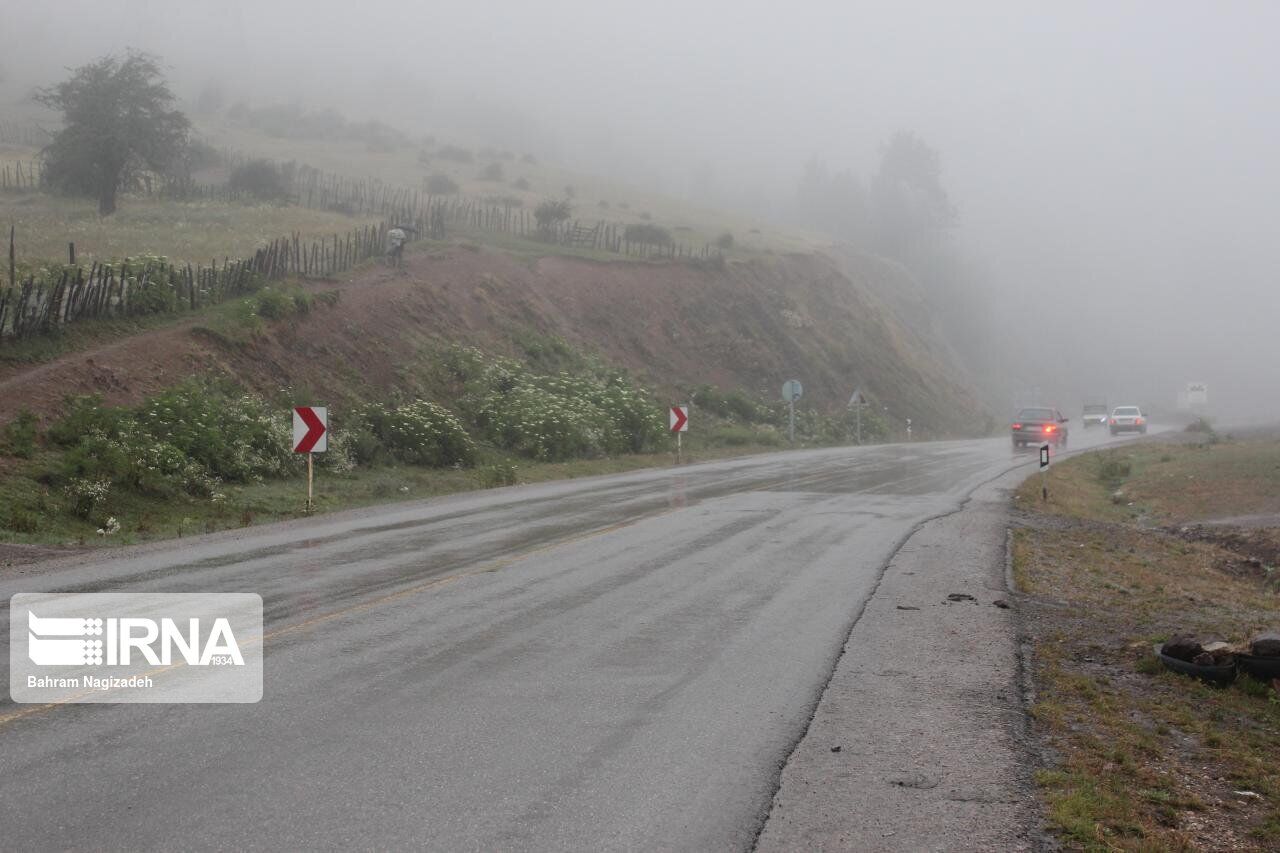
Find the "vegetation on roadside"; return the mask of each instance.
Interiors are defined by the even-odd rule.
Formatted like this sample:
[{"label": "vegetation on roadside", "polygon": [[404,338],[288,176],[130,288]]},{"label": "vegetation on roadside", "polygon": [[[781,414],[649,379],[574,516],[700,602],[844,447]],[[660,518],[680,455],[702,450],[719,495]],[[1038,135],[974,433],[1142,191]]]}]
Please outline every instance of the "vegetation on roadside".
[{"label": "vegetation on roadside", "polygon": [[1049,759],[1037,776],[1051,822],[1068,847],[1093,850],[1276,849],[1280,841],[1280,692],[1243,674],[1228,688],[1216,688],[1163,669],[1152,647],[1177,633],[1244,641],[1260,630],[1280,628],[1280,590],[1265,559],[1280,543],[1272,529],[1234,538],[1190,536],[1187,525],[1208,518],[1280,511],[1280,441],[1147,443],[1075,457],[1052,469],[1047,504],[1040,501],[1038,478],[1031,478],[1017,493],[1017,504],[1025,508],[1015,532],[1013,557],[1025,628],[1034,642],[1033,673],[1037,693],[1032,715]]},{"label": "vegetation on roadside", "polygon": [[[470,488],[490,488],[548,478],[553,472],[594,473],[672,462],[673,441],[666,429],[665,407],[629,375],[555,337],[525,331],[512,334],[521,358],[494,355],[468,346],[429,348],[409,370],[419,391],[330,408],[329,451],[316,457],[323,481],[338,484],[317,505],[322,509]],[[271,400],[222,381],[189,380],[134,407],[110,407],[94,396],[69,399],[62,416],[42,429],[33,416],[23,414],[0,431],[0,465],[7,472],[0,490],[0,541],[66,543],[149,539],[300,515],[303,459],[290,451],[289,410],[296,401],[287,389]],[[689,392],[699,427],[684,438],[685,461],[785,446],[786,408],[705,384]],[[273,285],[213,310],[203,329],[215,336],[246,335],[245,345],[270,322],[310,310],[316,301],[331,302],[329,295]],[[798,411],[797,438],[806,445],[852,442],[853,416]],[[864,442],[883,434],[883,425],[868,413],[863,422]],[[415,484],[403,491],[387,491],[383,484],[398,479]]]}]

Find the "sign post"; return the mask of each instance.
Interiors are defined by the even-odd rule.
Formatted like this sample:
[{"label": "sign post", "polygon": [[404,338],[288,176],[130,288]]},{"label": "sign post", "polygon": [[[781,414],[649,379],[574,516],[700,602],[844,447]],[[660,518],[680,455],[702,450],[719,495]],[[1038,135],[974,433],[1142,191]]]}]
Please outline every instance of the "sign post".
[{"label": "sign post", "polygon": [[293,409],[293,448],[294,452],[307,454],[307,492],[306,513],[313,511],[313,453],[327,451],[327,407],[301,406]]},{"label": "sign post", "polygon": [[688,405],[677,405],[669,408],[669,431],[676,433],[677,443],[676,463],[681,465],[682,449],[682,433],[688,430]]},{"label": "sign post", "polygon": [[782,399],[789,403],[789,443],[794,445],[795,401],[801,397],[803,392],[802,386],[799,380],[792,379],[785,382],[782,387]]},{"label": "sign post", "polygon": [[1042,493],[1042,501],[1047,501],[1047,483],[1046,479],[1047,471],[1050,465],[1050,446],[1047,442],[1040,446],[1040,453],[1039,466],[1041,475]]},{"label": "sign post", "polygon": [[855,389],[850,399],[849,404],[855,411],[856,423],[856,438],[858,446],[862,445],[861,424],[861,411],[866,402],[865,398],[860,389]]}]

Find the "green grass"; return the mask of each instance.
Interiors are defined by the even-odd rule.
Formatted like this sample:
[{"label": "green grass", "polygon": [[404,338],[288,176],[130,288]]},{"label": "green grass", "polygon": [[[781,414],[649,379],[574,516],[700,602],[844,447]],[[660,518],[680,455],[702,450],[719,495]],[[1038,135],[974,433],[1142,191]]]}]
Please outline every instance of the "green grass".
[{"label": "green grass", "polygon": [[[1031,714],[1058,761],[1037,776],[1050,821],[1069,847],[1090,850],[1182,850],[1222,844],[1225,831],[1234,834],[1236,849],[1278,849],[1280,842],[1280,693],[1244,676],[1223,690],[1168,672],[1152,654],[1152,645],[1178,632],[1242,642],[1260,629],[1280,627],[1280,596],[1258,579],[1216,569],[1226,552],[1209,543],[1190,541],[1148,528],[1146,522],[1267,511],[1275,502],[1274,472],[1280,460],[1280,441],[1255,441],[1236,444],[1176,445],[1151,443],[1076,457],[1054,467],[1048,504],[1040,503],[1038,477],[1032,477],[1018,492],[1019,500],[1034,516],[1013,535],[1013,570],[1034,647],[1033,668],[1037,698]],[[1262,801],[1240,800],[1235,790],[1255,791]],[[1126,494],[1119,505],[1110,497],[1117,488]],[[1034,515],[1056,516],[1052,523],[1039,523]]]},{"label": "green grass", "polygon": [[[0,459],[0,543],[118,546],[304,517],[306,496],[305,461],[299,455],[293,477],[246,485],[223,484],[218,491],[226,497],[218,502],[183,495],[161,498],[121,492],[111,494],[110,513],[121,523],[121,533],[108,537],[97,534],[98,524],[80,520],[69,512],[67,498],[42,482],[42,473],[58,462],[57,454],[43,452],[28,460]],[[495,477],[495,469],[513,469],[516,483],[526,484],[624,472],[674,464],[673,452],[664,452],[541,464],[487,450],[476,468],[438,469],[404,465],[361,468],[340,475],[317,467],[314,484],[315,512],[319,513],[440,496],[508,484],[506,471]],[[687,451],[685,464],[778,449],[758,444],[708,448],[714,437]]]},{"label": "green grass", "polygon": [[[16,224],[15,246],[19,265],[68,261],[68,242],[75,242],[77,262],[105,261],[148,253],[195,265],[248,256],[267,242],[297,231],[305,240],[342,234],[377,219],[288,206],[201,201],[181,202],[123,196],[117,213],[107,217],[99,217],[94,200],[51,196],[43,193],[0,194],[0,222]],[[7,267],[1,272],[7,280]]]}]

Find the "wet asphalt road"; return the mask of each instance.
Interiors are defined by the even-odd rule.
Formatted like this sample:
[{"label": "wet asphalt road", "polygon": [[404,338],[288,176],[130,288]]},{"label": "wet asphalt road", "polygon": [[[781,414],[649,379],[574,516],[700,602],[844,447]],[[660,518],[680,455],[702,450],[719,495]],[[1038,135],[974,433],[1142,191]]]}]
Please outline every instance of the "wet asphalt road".
[{"label": "wet asphalt road", "polygon": [[[1012,454],[1006,441],[990,440],[796,452],[415,502],[36,567],[0,578],[7,663],[9,595],[26,591],[258,592],[266,604],[265,698],[250,705],[0,705],[0,849],[422,847],[445,850],[544,849],[741,849],[750,847],[768,812],[782,765],[802,734],[851,627],[895,547],[922,521],[955,508],[971,489],[1018,464],[1034,465],[1034,454]],[[1074,448],[1105,440],[1075,429]]]}]

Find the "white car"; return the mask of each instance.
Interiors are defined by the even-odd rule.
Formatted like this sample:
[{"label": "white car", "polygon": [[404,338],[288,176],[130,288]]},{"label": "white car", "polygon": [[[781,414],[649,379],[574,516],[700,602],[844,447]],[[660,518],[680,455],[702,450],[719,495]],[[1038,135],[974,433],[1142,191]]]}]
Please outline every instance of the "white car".
[{"label": "white car", "polygon": [[1147,419],[1138,406],[1121,406],[1115,408],[1108,420],[1111,435],[1115,435],[1121,432],[1128,432],[1135,431],[1143,434],[1147,433]]}]

